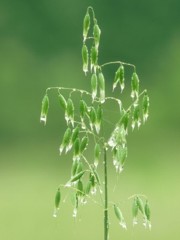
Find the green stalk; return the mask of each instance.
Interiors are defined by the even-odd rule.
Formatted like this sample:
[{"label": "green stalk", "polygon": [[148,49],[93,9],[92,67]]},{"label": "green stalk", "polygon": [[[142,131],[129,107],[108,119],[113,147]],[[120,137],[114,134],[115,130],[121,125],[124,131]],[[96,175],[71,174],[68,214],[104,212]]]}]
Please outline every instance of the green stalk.
[{"label": "green stalk", "polygon": [[107,167],[107,160],[106,145],[104,148],[104,163],[103,161],[104,167],[104,240],[108,240],[109,227],[108,212],[108,184]]}]

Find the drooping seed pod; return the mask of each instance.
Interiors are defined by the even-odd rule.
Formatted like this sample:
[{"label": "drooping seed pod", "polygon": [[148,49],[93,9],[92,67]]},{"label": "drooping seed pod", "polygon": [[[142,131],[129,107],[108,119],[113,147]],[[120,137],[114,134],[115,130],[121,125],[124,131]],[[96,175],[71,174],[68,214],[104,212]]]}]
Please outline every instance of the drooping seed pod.
[{"label": "drooping seed pod", "polygon": [[116,155],[118,170],[117,168],[118,172],[122,172],[122,171],[124,167],[125,161],[127,157],[127,147],[118,146],[116,149]]},{"label": "drooping seed pod", "polygon": [[90,183],[91,181],[91,194],[94,195],[95,195],[97,191],[96,186],[96,182],[97,184],[96,178],[93,172],[91,172],[89,178]]},{"label": "drooping seed pod", "polygon": [[89,55],[87,46],[84,44],[83,43],[82,52],[82,58],[83,66],[83,70],[85,74],[85,76],[88,71],[89,59]]},{"label": "drooping seed pod", "polygon": [[122,64],[119,69],[119,75],[120,79],[119,79],[121,91],[121,93],[124,89],[125,85],[124,81],[125,83],[124,74],[124,67]]},{"label": "drooping seed pod", "polygon": [[80,146],[80,153],[82,154],[86,149],[88,144],[88,140],[89,140],[87,136],[84,136],[81,141]]},{"label": "drooping seed pod", "polygon": [[70,179],[70,182],[74,182],[78,180],[80,180],[80,178],[84,175],[85,171],[83,171],[79,173],[74,176]]},{"label": "drooping seed pod", "polygon": [[140,110],[139,105],[137,102],[134,106],[132,118],[132,128],[133,130],[135,126],[137,123],[137,127],[139,128],[141,124],[140,114]]},{"label": "drooping seed pod", "polygon": [[101,104],[99,105],[98,106],[96,116],[97,114],[97,116],[95,124],[96,131],[99,135],[101,125],[103,112]]},{"label": "drooping seed pod", "polygon": [[72,214],[73,218],[74,218],[78,217],[77,216],[79,201],[78,198],[78,194],[77,193],[74,195],[73,202],[74,207],[73,212],[73,216]]},{"label": "drooping seed pod", "polygon": [[60,105],[65,112],[67,108],[67,103],[64,97],[64,96],[59,93],[58,97]]},{"label": "drooping seed pod", "polygon": [[146,201],[144,208],[145,214],[148,221],[150,221],[150,218],[151,214],[149,204],[147,200]]},{"label": "drooping seed pod", "polygon": [[127,147],[123,147],[120,145],[119,145],[113,148],[113,165],[115,166],[116,170],[116,172],[121,173],[123,171],[126,158],[127,158]]},{"label": "drooping seed pod", "polygon": [[144,216],[144,204],[142,200],[138,195],[137,197],[137,204],[140,211]]},{"label": "drooping seed pod", "polygon": [[116,70],[113,84],[113,92],[114,90],[117,86],[118,83],[120,79],[120,66],[117,71]]},{"label": "drooping seed pod", "polygon": [[55,196],[55,208],[58,209],[60,204],[61,197],[60,188],[58,188],[58,189]]},{"label": "drooping seed pod", "polygon": [[89,115],[90,121],[90,125],[92,131],[93,129],[94,124],[95,126],[96,118],[97,118],[95,109],[93,108],[95,107],[91,107],[90,110]]},{"label": "drooping seed pod", "polygon": [[91,181],[88,181],[85,191],[85,192],[87,196],[90,192],[92,187]]},{"label": "drooping seed pod", "polygon": [[78,192],[77,190],[77,195],[80,196],[84,195],[83,184],[81,180],[79,180],[77,184],[77,188]]},{"label": "drooping seed pod", "polygon": [[147,119],[149,114],[149,96],[147,95],[147,91],[146,91],[143,97],[143,104],[142,102],[143,106],[143,121],[144,123]]},{"label": "drooping seed pod", "polygon": [[91,172],[90,171],[89,180],[91,183],[92,187],[94,187],[96,183],[96,180],[93,172]]},{"label": "drooping seed pod", "polygon": [[95,45],[95,46],[98,50],[100,39],[101,31],[97,23],[94,25],[93,32],[94,39]]},{"label": "drooping seed pod", "polygon": [[90,26],[90,16],[88,10],[84,18],[83,23],[83,33],[84,43],[87,37]]},{"label": "drooping seed pod", "polygon": [[99,144],[97,143],[96,142],[94,149],[94,165],[96,169],[97,167],[98,166],[101,153],[101,149]]},{"label": "drooping seed pod", "polygon": [[70,123],[71,121],[72,126],[74,126],[74,106],[73,102],[71,98],[70,97],[67,101],[67,111],[66,109],[68,120],[67,118],[67,123],[69,119]]},{"label": "drooping seed pod", "polygon": [[119,224],[125,229],[127,229],[125,221],[121,211],[119,208],[119,207],[114,204],[114,212],[116,216],[119,221]]},{"label": "drooping seed pod", "polygon": [[74,147],[74,154],[73,158],[74,160],[77,159],[79,160],[80,156],[80,142],[79,138],[76,138],[76,139],[73,145]]},{"label": "drooping seed pod", "polygon": [[121,124],[123,125],[126,132],[127,132],[128,128],[129,118],[129,111],[124,111],[121,118],[120,123]]},{"label": "drooping seed pod", "polygon": [[96,74],[96,69],[98,61],[98,51],[96,47],[92,46],[91,51],[91,58],[90,56],[91,62],[91,72],[94,67],[94,71]]},{"label": "drooping seed pod", "polygon": [[55,209],[54,210],[53,217],[57,217],[57,214],[58,212],[61,199],[60,187],[59,189],[58,187],[58,189],[55,196]]},{"label": "drooping seed pod", "polygon": [[91,83],[92,97],[93,102],[94,101],[97,95],[97,88],[98,84],[97,79],[97,75],[94,73],[93,72],[91,79]]},{"label": "drooping seed pod", "polygon": [[135,197],[133,201],[132,208],[133,222],[133,226],[137,224],[137,217],[139,208],[137,202],[137,197]]},{"label": "drooping seed pod", "polygon": [[85,115],[87,112],[87,106],[84,100],[81,99],[80,102],[79,106],[80,118],[83,119],[84,119]]},{"label": "drooping seed pod", "polygon": [[100,179],[95,167],[93,165],[92,169],[93,173],[91,174],[93,174],[95,178],[95,182],[99,185],[102,185],[100,183]]},{"label": "drooping seed pod", "polygon": [[72,133],[71,142],[73,145],[74,143],[77,138],[79,134],[79,126],[77,125],[75,129],[73,129]]},{"label": "drooping seed pod", "polygon": [[49,99],[47,93],[43,98],[42,102],[41,113],[40,118],[40,122],[41,122],[45,123],[43,124],[46,125],[47,117],[49,106]]},{"label": "drooping seed pod", "polygon": [[132,76],[131,83],[131,96],[132,98],[137,97],[138,97],[139,89],[139,80],[138,76],[136,72],[134,72]]},{"label": "drooping seed pod", "polygon": [[77,174],[83,171],[83,163],[80,161],[78,161],[78,164],[76,170],[76,174]]},{"label": "drooping seed pod", "polygon": [[105,81],[104,76],[102,72],[100,72],[98,76],[99,82],[100,96],[100,102],[103,103],[105,102]]},{"label": "drooping seed pod", "polygon": [[114,148],[119,145],[122,145],[124,148],[126,145],[126,138],[127,132],[124,128],[124,125],[121,125],[121,121],[119,125],[118,123],[117,125],[113,131],[108,141],[108,145],[113,148]]},{"label": "drooping seed pod", "polygon": [[[72,177],[77,173],[77,169],[79,162],[76,158],[73,162],[71,170],[71,177]],[[81,171],[80,170],[80,172],[81,172]]]},{"label": "drooping seed pod", "polygon": [[71,138],[71,135],[72,133],[70,128],[67,128],[64,134],[62,142],[59,149],[60,153],[61,154],[64,148],[68,146],[70,142]]},{"label": "drooping seed pod", "polygon": [[145,227],[148,227],[151,231],[151,223],[150,219],[151,215],[149,204],[147,200],[146,201],[144,208],[145,216],[144,223]]}]

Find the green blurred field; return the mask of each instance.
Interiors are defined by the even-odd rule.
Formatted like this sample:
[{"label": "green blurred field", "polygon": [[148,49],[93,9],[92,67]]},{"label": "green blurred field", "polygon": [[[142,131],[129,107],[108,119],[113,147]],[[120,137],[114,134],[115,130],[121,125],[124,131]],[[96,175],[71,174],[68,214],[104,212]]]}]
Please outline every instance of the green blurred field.
[{"label": "green blurred field", "polygon": [[[11,240],[88,239],[103,239],[103,213],[101,208],[91,202],[80,208],[76,222],[72,217],[72,206],[69,197],[62,203],[58,219],[53,218],[54,194],[59,183],[64,183],[68,180],[71,161],[70,157],[59,157],[58,149],[65,126],[55,98],[52,93],[47,127],[42,126],[39,121],[41,102],[45,89],[49,86],[61,86],[83,88],[88,89],[89,85],[88,80],[84,78],[81,68],[81,44],[82,20],[87,6],[93,5],[102,31],[100,62],[119,59],[136,65],[140,77],[142,88],[147,88],[151,99],[150,116],[148,123],[139,130],[133,133],[129,132],[128,141],[129,153],[124,172],[119,177],[118,181],[110,159],[108,164],[109,172],[109,188],[110,200],[119,202],[127,219],[128,231],[121,230],[110,208],[110,239],[117,239],[132,240],[138,239],[179,240],[180,233],[179,226],[180,199],[179,186],[180,153],[179,148],[180,117],[179,106],[179,82],[180,70],[179,66],[180,50],[180,19],[178,10],[180,6],[179,0],[142,2],[134,1],[109,2],[85,1],[72,2],[68,1],[6,1],[0,0],[0,105],[1,109],[0,120],[0,240]],[[140,224],[133,229],[131,221],[131,203],[128,197],[135,193],[142,193],[147,195],[150,201],[152,210],[152,230],[148,231]],[[112,70],[106,70],[109,83],[112,76]],[[107,108],[107,113],[111,114],[111,108]],[[63,199],[68,194],[64,190]],[[91,157],[91,152],[87,153]]]}]

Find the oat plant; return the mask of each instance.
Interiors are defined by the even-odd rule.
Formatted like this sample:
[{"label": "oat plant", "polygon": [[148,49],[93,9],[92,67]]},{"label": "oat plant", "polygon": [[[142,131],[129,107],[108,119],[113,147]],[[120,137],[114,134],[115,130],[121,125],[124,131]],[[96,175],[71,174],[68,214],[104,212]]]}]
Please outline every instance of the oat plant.
[{"label": "oat plant", "polygon": [[[117,203],[109,201],[108,188],[108,171],[107,164],[113,163],[115,170],[115,174],[121,174],[124,168],[128,153],[127,140],[129,129],[140,128],[141,124],[147,122],[149,107],[149,98],[146,90],[140,91],[140,82],[137,74],[136,67],[132,64],[119,61],[113,61],[101,64],[98,62],[100,38],[101,38],[101,31],[96,18],[92,7],[88,7],[83,22],[83,32],[82,55],[83,70],[85,75],[85,81],[89,81],[90,89],[89,91],[82,89],[62,87],[50,87],[46,89],[45,97],[43,97],[40,121],[46,124],[49,106],[49,99],[48,95],[50,91],[54,91],[58,98],[59,104],[62,109],[67,127],[66,127],[59,149],[60,155],[71,152],[72,166],[69,180],[64,184],[59,184],[55,197],[55,205],[54,216],[56,217],[58,213],[61,201],[62,188],[68,189],[72,193],[73,205],[73,217],[77,217],[78,208],[90,201],[97,203],[102,206],[104,214],[104,240],[109,239],[109,211],[114,211],[114,214],[122,228],[127,229],[126,222],[122,212],[122,207]],[[132,211],[133,225],[137,224],[137,219],[138,215],[142,215],[144,227],[151,228],[149,203],[145,195],[136,194],[130,197],[132,200]],[[106,112],[107,104],[110,100],[113,108],[117,105],[117,112],[114,117],[117,120],[114,122],[108,121]],[[109,65],[114,65],[114,77],[107,82],[103,72],[104,68],[108,68]],[[122,94],[124,94],[126,83],[130,86],[129,100],[130,104],[127,108],[122,101]],[[125,80],[125,68],[130,68],[132,76],[130,80]],[[112,96],[106,96],[106,88],[110,83],[112,86]],[[100,201],[98,203],[96,195],[98,193],[100,197]],[[87,154],[88,145],[91,151]]]}]

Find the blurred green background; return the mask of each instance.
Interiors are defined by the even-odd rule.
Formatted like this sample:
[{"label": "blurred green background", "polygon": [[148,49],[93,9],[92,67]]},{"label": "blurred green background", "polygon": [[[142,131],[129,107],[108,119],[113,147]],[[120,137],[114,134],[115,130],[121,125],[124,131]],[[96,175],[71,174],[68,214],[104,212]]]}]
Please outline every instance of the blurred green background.
[{"label": "blurred green background", "polygon": [[[125,169],[117,182],[113,167],[109,162],[110,180],[109,194],[111,200],[117,199],[121,205],[128,223],[128,231],[122,230],[111,212],[110,239],[122,239],[126,240],[139,239],[168,239],[179,240],[180,234],[179,222],[180,204],[179,182],[180,156],[179,146],[180,119],[179,96],[180,86],[179,82],[180,76],[179,60],[180,56],[180,1],[176,0],[142,1],[133,0],[109,1],[100,1],[36,0],[0,0],[0,130],[0,240],[25,240],[94,239],[103,239],[103,228],[102,209],[90,202],[86,207],[81,207],[75,223],[72,217],[72,207],[69,200],[62,204],[58,219],[52,217],[54,202],[54,194],[59,183],[63,183],[68,180],[71,159],[58,156],[58,149],[65,126],[63,118],[55,97],[51,95],[48,123],[46,127],[39,123],[41,101],[47,86],[54,86],[79,87],[88,89],[89,83],[82,73],[81,61],[82,31],[82,22],[87,6],[92,5],[95,10],[98,21],[102,31],[102,38],[100,48],[100,63],[118,59],[133,63],[137,66],[142,88],[148,88],[151,102],[149,122],[139,130],[129,135],[128,140],[129,154]],[[127,198],[134,193],[143,193],[147,195],[150,201],[152,210],[152,231],[146,231],[141,224],[133,228],[131,222],[131,203]],[[116,183],[116,192],[112,191]],[[107,75],[111,73],[106,70]]]}]

